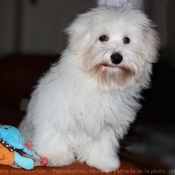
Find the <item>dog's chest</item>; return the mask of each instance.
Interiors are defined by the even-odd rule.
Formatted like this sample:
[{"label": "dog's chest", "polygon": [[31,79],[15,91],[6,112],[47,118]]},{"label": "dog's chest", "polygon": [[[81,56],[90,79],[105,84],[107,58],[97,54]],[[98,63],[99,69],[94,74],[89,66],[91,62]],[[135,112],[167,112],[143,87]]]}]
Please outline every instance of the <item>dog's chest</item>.
[{"label": "dog's chest", "polygon": [[121,106],[122,105],[118,103],[117,95],[115,94],[101,93],[97,91],[85,92],[81,92],[81,91],[77,94],[72,96],[72,98],[69,104],[70,120],[72,124],[72,128],[70,129],[74,129],[77,131],[84,132],[84,131],[90,134],[94,134],[97,135],[107,126],[116,127],[125,120],[126,116],[125,112],[123,113]]}]

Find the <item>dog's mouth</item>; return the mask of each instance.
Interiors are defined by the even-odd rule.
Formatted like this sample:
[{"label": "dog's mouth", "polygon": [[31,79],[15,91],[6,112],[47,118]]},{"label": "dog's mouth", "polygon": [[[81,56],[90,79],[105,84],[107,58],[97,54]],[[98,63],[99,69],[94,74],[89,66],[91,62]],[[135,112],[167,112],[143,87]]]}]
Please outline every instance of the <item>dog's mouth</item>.
[{"label": "dog's mouth", "polygon": [[109,68],[118,68],[116,67],[118,66],[107,63],[102,63],[96,66],[96,67],[100,69],[104,68],[102,67]]},{"label": "dog's mouth", "polygon": [[100,70],[102,70],[104,68],[118,69],[128,74],[132,74],[133,76],[134,72],[131,68],[130,68],[126,66],[122,65],[117,65],[106,63],[102,63],[96,66],[96,68]]}]

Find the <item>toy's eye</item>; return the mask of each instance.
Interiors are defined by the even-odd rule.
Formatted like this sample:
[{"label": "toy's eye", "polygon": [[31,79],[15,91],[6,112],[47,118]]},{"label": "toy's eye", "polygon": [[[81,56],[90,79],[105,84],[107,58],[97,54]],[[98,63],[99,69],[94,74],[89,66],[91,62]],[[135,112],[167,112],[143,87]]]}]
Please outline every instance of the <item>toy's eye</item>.
[{"label": "toy's eye", "polygon": [[108,41],[108,37],[105,35],[103,35],[99,37],[99,39],[101,42]]},{"label": "toy's eye", "polygon": [[3,129],[8,130],[10,128],[5,128]]},{"label": "toy's eye", "polygon": [[125,44],[129,44],[130,42],[130,38],[126,37],[124,37],[123,42]]}]

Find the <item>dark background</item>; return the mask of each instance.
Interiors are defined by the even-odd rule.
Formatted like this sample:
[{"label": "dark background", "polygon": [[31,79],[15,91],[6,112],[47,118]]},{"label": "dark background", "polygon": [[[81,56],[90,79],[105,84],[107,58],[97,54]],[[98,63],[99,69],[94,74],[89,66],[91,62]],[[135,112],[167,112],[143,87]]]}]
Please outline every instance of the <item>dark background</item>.
[{"label": "dark background", "polygon": [[[141,102],[144,106],[139,113],[136,120],[132,125],[127,136],[121,142],[121,147],[120,156],[123,158],[135,163],[146,174],[172,174],[170,170],[175,170],[175,77],[175,0],[130,0],[136,8],[143,10],[153,21],[157,25],[156,30],[160,33],[161,43],[159,62],[153,65],[153,69],[152,84],[150,89],[142,92],[145,98]],[[23,67],[29,63],[23,64],[21,58],[27,60],[29,55],[30,56],[41,61],[50,56],[55,60],[55,56],[60,55],[66,44],[66,37],[63,31],[66,26],[72,21],[76,14],[81,13],[93,7],[96,7],[98,3],[94,0],[10,0],[0,0],[0,75],[2,70],[8,74],[10,69],[3,66],[3,60],[11,59],[15,61],[20,56],[18,69],[27,69]],[[20,111],[25,110],[28,99],[21,99],[24,104],[18,106]],[[0,98],[0,113],[4,107],[5,108]],[[8,83],[2,80],[2,76],[0,77],[1,86]],[[125,0],[118,0],[124,5]],[[8,92],[8,87],[3,90]],[[11,102],[9,99],[9,105]]]}]

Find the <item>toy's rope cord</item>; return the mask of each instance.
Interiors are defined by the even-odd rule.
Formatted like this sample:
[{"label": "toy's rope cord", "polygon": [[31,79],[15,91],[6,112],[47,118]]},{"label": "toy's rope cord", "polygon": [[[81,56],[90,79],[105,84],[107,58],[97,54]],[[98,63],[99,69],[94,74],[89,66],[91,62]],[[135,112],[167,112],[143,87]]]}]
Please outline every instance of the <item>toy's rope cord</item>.
[{"label": "toy's rope cord", "polygon": [[16,151],[16,149],[10,145],[3,139],[1,137],[0,142],[0,143],[6,147],[10,152],[12,152]]}]

